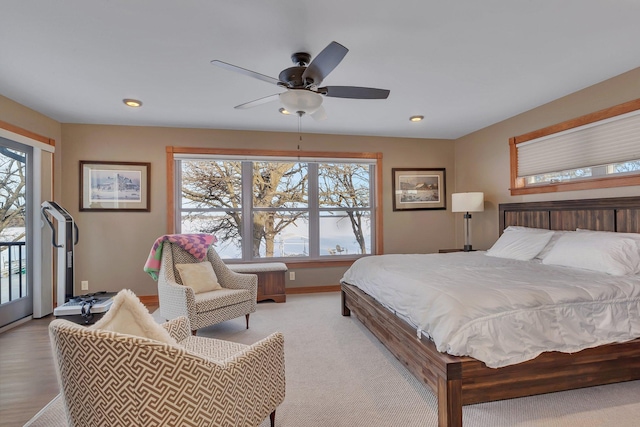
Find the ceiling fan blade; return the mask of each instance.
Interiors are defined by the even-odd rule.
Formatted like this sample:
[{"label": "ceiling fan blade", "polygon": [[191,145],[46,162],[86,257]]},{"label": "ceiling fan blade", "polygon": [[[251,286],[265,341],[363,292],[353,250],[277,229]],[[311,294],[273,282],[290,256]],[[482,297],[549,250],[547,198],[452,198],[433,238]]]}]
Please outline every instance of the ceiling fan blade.
[{"label": "ceiling fan blade", "polygon": [[279,100],[279,94],[274,94],[261,98],[242,104],[238,105],[233,108],[237,109],[245,109],[250,108],[270,102],[274,101]]},{"label": "ceiling fan blade", "polygon": [[218,60],[212,60],[211,63],[212,64],[226,69],[232,71],[251,77],[273,84],[277,85],[281,82],[278,79],[268,76],[249,70]]},{"label": "ceiling fan blade", "polygon": [[321,121],[327,119],[327,115],[325,110],[323,106],[321,105],[316,111],[309,115],[313,118],[313,119],[317,121]]},{"label": "ceiling fan blade", "polygon": [[330,72],[340,63],[347,53],[348,49],[337,42],[333,41],[316,56],[306,68],[302,76],[303,80],[312,80],[312,84],[319,85]]},{"label": "ceiling fan blade", "polygon": [[328,87],[318,88],[318,92],[330,97],[360,99],[386,99],[389,95],[391,91],[384,89],[370,88],[366,87],[346,86],[326,86]]}]

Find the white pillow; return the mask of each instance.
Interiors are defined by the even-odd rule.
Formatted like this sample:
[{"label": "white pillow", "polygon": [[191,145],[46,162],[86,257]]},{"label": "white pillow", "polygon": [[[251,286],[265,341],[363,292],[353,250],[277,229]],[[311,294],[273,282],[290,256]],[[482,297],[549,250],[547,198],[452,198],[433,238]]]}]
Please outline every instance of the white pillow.
[{"label": "white pillow", "polygon": [[124,289],[115,296],[112,305],[105,315],[89,328],[99,329],[131,335],[147,338],[173,345],[177,345],[177,343],[170,335],[166,329],[155,321],[147,309],[140,301],[138,297],[130,290]]},{"label": "white pillow", "polygon": [[629,238],[640,241],[640,233],[624,233],[605,231],[598,231],[578,228],[576,231],[578,231],[582,233],[590,233],[614,235],[620,237]]},{"label": "white pillow", "polygon": [[544,260],[543,264],[567,266],[602,272],[618,276],[640,273],[640,240],[636,241],[616,233],[594,232],[577,232],[564,235],[558,241]]},{"label": "white pillow", "polygon": [[573,231],[565,230],[552,230],[536,228],[520,226],[508,226],[504,231],[508,231],[517,230],[526,231],[534,233],[547,232],[552,231],[554,233],[549,241],[541,251],[534,257],[537,259],[544,259],[548,254],[559,238],[563,235],[567,233],[571,233]]},{"label": "white pillow", "polygon": [[218,282],[218,280],[210,262],[205,260],[204,262],[183,264],[175,264],[183,284],[184,285],[192,288],[196,294],[222,289],[222,287]]},{"label": "white pillow", "polygon": [[543,260],[550,252],[557,242],[563,235],[568,233],[572,233],[572,231],[568,231],[556,230],[550,240],[547,244],[543,249],[535,258]]},{"label": "white pillow", "polygon": [[554,231],[549,231],[531,232],[531,230],[516,230],[512,229],[504,232],[496,242],[485,254],[489,256],[527,261],[533,259],[547,244],[553,235]]}]

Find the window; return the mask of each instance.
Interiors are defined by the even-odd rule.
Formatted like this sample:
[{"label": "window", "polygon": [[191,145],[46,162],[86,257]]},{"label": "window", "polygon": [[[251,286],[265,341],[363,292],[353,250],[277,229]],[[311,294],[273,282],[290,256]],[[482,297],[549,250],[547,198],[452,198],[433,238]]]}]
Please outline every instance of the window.
[{"label": "window", "polygon": [[220,150],[219,154],[198,154],[182,153],[173,155],[175,175],[175,232],[188,233],[213,233],[219,240],[215,247],[223,259],[250,261],[271,258],[285,258],[289,261],[328,261],[346,259],[376,253],[376,191],[378,155],[348,157],[340,153],[328,153],[331,157],[302,157],[272,156],[266,155],[246,156],[230,155],[231,150]]},{"label": "window", "polygon": [[530,186],[550,184],[593,178],[609,176],[614,176],[631,175],[640,173],[640,159],[629,161],[575,169],[525,176],[525,186]]},{"label": "window", "polygon": [[512,195],[632,185],[640,185],[640,99],[510,139],[511,151],[511,161]]}]

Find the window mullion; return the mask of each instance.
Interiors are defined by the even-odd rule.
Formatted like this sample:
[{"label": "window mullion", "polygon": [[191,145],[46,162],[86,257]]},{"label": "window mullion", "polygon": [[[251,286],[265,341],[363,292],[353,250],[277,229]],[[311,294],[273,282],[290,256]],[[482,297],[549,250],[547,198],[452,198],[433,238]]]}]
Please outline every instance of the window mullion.
[{"label": "window mullion", "polygon": [[319,257],[320,246],[319,227],[319,208],[318,171],[318,163],[308,163],[308,198],[309,220],[309,254],[310,258],[315,258]]},{"label": "window mullion", "polygon": [[371,253],[375,254],[376,242],[377,237],[376,232],[376,227],[373,225],[377,223],[375,205],[379,202],[376,198],[376,166],[372,164],[369,167],[369,205],[370,218],[371,248]]},{"label": "window mullion", "polygon": [[241,234],[242,248],[242,260],[253,260],[253,187],[253,163],[250,161],[242,161],[242,230]]},{"label": "window mullion", "polygon": [[175,178],[173,183],[174,185],[174,196],[175,204],[174,215],[175,233],[182,233],[182,215],[183,211],[182,190],[182,160],[174,160],[174,170]]}]

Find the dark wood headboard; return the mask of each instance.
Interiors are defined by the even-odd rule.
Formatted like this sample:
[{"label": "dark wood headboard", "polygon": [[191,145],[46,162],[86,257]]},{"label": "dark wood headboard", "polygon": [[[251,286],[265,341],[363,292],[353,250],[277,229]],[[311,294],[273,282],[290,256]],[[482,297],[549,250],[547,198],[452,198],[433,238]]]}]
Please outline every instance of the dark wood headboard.
[{"label": "dark wood headboard", "polygon": [[515,225],[556,230],[573,230],[580,228],[602,231],[631,232],[640,233],[640,197],[622,197],[618,198],[589,199],[499,204],[499,216],[500,234],[507,226]]}]

